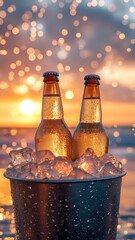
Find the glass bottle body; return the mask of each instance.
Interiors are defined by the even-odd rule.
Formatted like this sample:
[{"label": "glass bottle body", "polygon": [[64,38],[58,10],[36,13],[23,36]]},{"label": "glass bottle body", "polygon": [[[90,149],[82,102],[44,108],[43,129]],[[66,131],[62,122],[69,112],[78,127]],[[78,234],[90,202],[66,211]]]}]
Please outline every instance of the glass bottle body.
[{"label": "glass bottle body", "polygon": [[77,127],[75,132],[73,136],[73,140],[72,155],[73,160],[77,159],[78,158],[84,153],[87,148],[92,148],[97,156],[99,157],[103,155],[108,152],[108,139],[104,129],[102,123],[84,123],[80,122]]},{"label": "glass bottle body", "polygon": [[71,135],[65,123],[62,119],[54,119],[56,120],[48,119],[42,119],[41,123],[40,124],[36,133],[35,143],[36,147],[36,151],[43,150],[49,150],[56,156],[60,156],[66,159],[71,159]]},{"label": "glass bottle body", "polygon": [[72,139],[71,134],[63,118],[63,110],[60,92],[57,79],[55,79],[55,76],[50,76],[50,79],[49,76],[45,83],[43,94],[42,111],[42,119],[35,136],[35,147],[36,151],[43,150],[50,150],[55,156],[59,156],[64,158],[67,159],[71,159],[71,151]]},{"label": "glass bottle body", "polygon": [[94,79],[87,79],[85,88],[84,93],[82,104],[80,119],[80,122],[77,127],[75,131],[73,136],[72,153],[72,159],[74,160],[78,158],[84,153],[87,148],[92,148],[97,156],[99,157],[103,155],[108,152],[108,138],[102,124],[102,120],[101,103],[99,89],[99,84],[98,80]]}]

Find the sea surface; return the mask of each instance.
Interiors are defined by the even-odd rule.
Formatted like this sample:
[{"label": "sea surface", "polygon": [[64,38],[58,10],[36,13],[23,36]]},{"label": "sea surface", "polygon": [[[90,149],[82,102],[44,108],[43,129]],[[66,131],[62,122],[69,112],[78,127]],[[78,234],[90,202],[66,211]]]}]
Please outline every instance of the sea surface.
[{"label": "sea surface", "polygon": [[[109,152],[116,156],[123,164],[124,167],[128,174],[124,177],[123,176],[121,195],[119,216],[117,240],[124,240],[135,239],[135,126],[121,127],[114,127],[106,128],[109,137],[110,143]],[[0,128],[0,240],[15,240],[16,231],[14,221],[14,216],[12,208],[12,202],[11,198],[9,180],[4,177],[3,176],[9,160],[8,154],[12,149],[16,149],[24,147],[30,147],[34,149],[34,137],[36,129],[30,129],[4,128]],[[73,134],[74,128],[70,128],[71,131]]]}]

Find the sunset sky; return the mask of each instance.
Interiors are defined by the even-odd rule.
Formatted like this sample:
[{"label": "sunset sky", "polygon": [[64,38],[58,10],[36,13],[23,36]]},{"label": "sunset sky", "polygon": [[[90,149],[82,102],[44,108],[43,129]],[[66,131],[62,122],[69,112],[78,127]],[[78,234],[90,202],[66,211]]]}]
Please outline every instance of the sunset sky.
[{"label": "sunset sky", "polygon": [[0,0],[0,111],[1,115],[0,120],[0,127],[34,127],[39,124],[41,117],[41,108],[43,81],[42,73],[51,70],[58,71],[60,75],[60,86],[64,110],[65,120],[69,126],[76,126],[79,120],[80,110],[84,87],[84,75],[94,73],[100,75],[101,79],[101,83],[100,87],[102,103],[103,121],[104,125],[128,125],[135,124],[135,0],[104,0],[95,0],[89,1],[73,0],[45,0],[17,1],[13,0],[7,1]]}]

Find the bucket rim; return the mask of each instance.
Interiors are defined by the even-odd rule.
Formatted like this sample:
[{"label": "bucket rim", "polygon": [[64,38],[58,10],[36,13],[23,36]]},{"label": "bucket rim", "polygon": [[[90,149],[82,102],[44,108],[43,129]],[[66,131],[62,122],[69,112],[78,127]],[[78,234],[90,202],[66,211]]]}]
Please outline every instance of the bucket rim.
[{"label": "bucket rim", "polygon": [[4,175],[7,179],[20,181],[27,182],[32,182],[47,183],[47,184],[50,183],[74,183],[89,182],[95,182],[99,181],[110,180],[118,178],[120,178],[126,175],[128,173],[125,171],[123,172],[122,173],[118,175],[114,175],[106,177],[98,178],[80,179],[54,179],[56,180],[52,179],[33,179],[19,178],[10,176],[6,174],[6,173],[5,171]]}]

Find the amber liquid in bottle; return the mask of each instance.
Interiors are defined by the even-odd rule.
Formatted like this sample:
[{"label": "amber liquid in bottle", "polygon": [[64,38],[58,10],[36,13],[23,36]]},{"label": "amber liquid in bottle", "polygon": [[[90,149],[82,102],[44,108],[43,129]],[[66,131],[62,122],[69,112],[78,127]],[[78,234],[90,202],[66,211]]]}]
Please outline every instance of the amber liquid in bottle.
[{"label": "amber liquid in bottle", "polygon": [[66,159],[71,159],[71,153],[72,137],[70,132],[63,118],[63,110],[59,87],[58,83],[58,73],[54,72],[57,75],[53,75],[53,71],[51,75],[47,75],[47,73],[45,73],[45,83],[43,92],[42,111],[42,119],[35,136],[35,147],[36,151],[43,150],[49,150],[56,156],[60,156]]},{"label": "amber liquid in bottle", "polygon": [[80,157],[84,152],[87,148],[92,148],[97,156],[99,157],[103,155],[108,152],[108,138],[102,124],[102,119],[101,104],[99,88],[99,79],[93,78],[85,78],[85,86],[84,93],[81,110],[80,118],[80,122],[77,127],[75,131],[73,136],[72,153],[72,159],[74,160]]}]

